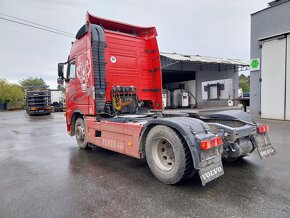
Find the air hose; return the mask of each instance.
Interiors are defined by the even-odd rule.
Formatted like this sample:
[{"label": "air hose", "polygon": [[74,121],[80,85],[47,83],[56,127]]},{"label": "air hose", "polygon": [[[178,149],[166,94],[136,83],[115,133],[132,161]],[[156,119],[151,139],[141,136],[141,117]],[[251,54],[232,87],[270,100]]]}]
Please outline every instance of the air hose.
[{"label": "air hose", "polygon": [[121,110],[123,106],[127,106],[131,104],[132,104],[133,100],[131,98],[124,102],[123,103],[121,98],[119,98],[113,97],[113,106],[115,110],[119,111]]}]

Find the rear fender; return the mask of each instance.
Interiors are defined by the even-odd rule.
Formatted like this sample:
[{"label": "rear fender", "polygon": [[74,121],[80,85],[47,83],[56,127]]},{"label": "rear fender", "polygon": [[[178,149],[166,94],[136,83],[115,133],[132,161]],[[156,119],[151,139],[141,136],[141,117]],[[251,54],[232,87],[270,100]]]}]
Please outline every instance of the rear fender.
[{"label": "rear fender", "polygon": [[234,120],[238,120],[253,124],[257,124],[256,123],[253,117],[253,116],[248,113],[242,111],[236,110],[228,110],[224,111],[218,112],[211,114],[207,116],[214,119],[219,119]]},{"label": "rear fender", "polygon": [[215,136],[215,135],[209,132],[210,129],[208,125],[202,121],[197,119],[186,117],[172,117],[170,118],[159,118],[151,120],[145,125],[141,133],[141,140],[140,151],[144,150],[146,137],[151,128],[157,125],[164,125],[169,127],[173,129],[181,135],[187,144],[190,150],[192,156],[194,168],[199,170],[202,166],[200,159],[201,149],[200,151],[199,140],[206,138],[211,138]]}]

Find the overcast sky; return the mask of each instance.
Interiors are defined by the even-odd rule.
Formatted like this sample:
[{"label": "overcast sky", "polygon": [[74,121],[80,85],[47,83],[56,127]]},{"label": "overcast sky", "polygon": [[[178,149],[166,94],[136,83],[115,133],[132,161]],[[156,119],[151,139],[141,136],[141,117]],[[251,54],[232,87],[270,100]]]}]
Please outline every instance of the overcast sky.
[{"label": "overcast sky", "polygon": [[[267,7],[268,0],[142,0],[84,0],[0,0],[0,12],[63,30],[75,34],[85,21],[85,14],[87,10],[94,15],[141,26],[156,26],[158,33],[158,40],[160,51],[230,58],[237,58],[247,61],[250,56],[250,14]],[[52,88],[56,87],[57,71],[57,62],[66,61],[71,44],[72,38],[66,37],[5,21],[0,19],[0,77],[12,82],[16,82],[26,77],[42,77]]]}]

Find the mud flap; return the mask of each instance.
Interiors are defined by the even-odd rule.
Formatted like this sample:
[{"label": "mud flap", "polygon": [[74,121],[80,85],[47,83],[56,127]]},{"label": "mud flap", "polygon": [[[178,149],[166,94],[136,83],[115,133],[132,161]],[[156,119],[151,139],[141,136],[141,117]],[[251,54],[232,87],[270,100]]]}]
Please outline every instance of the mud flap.
[{"label": "mud flap", "polygon": [[210,165],[200,169],[199,171],[199,175],[203,186],[204,186],[209,182],[223,175],[224,173],[223,166],[221,161],[219,161]]},{"label": "mud flap", "polygon": [[252,141],[254,145],[257,149],[259,156],[262,160],[275,155],[277,153],[273,146],[272,147],[271,142],[268,136],[268,134],[258,134],[252,138]]}]

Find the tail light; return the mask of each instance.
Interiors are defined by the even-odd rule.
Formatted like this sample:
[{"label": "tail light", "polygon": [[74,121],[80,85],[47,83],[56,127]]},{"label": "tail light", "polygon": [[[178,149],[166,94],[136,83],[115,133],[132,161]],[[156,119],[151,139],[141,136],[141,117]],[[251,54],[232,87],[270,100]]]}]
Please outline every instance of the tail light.
[{"label": "tail light", "polygon": [[216,137],[208,140],[203,140],[200,142],[200,146],[201,150],[207,150],[212,148],[217,147],[223,144],[222,138],[220,137]]},{"label": "tail light", "polygon": [[260,134],[268,132],[270,129],[268,125],[260,125],[262,126],[258,126],[258,131]]}]

